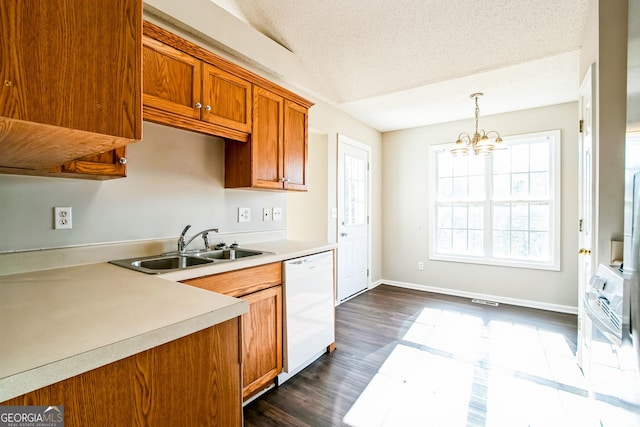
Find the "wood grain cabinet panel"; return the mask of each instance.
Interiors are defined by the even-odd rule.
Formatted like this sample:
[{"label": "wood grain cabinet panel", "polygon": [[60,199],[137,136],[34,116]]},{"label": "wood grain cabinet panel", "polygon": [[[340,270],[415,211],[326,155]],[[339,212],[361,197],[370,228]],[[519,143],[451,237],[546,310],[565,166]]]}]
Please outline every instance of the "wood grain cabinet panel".
[{"label": "wood grain cabinet panel", "polygon": [[239,333],[241,333],[239,317],[222,323],[179,339],[4,402],[1,405],[35,405],[39,406],[64,405],[66,427],[107,426],[242,426],[242,412]]},{"label": "wood grain cabinet panel", "polygon": [[250,143],[242,143],[227,141],[225,145],[225,188],[251,188],[273,190],[307,191],[308,131],[308,108],[295,103],[273,92],[254,85],[253,94],[253,123]]},{"label": "wood grain cabinet panel", "polygon": [[150,121],[179,128],[246,142],[251,129],[251,95],[252,83],[207,61],[211,54],[183,39],[153,24],[144,22],[144,53],[143,57],[144,77],[144,119]]},{"label": "wood grain cabinet panel", "polygon": [[242,316],[243,352],[243,395],[245,399],[260,391],[273,382],[275,378],[282,370],[282,284],[241,297],[249,303],[249,311]]},{"label": "wood grain cabinet panel", "polygon": [[142,47],[142,0],[52,0],[41,2],[14,0],[2,0],[0,7],[0,172],[13,173],[12,168],[25,169],[46,169],[80,157],[114,149],[140,139],[142,135],[141,51]]},{"label": "wood grain cabinet panel", "polygon": [[242,335],[243,361],[242,365],[243,379],[243,396],[245,400],[269,386],[282,370],[282,337],[283,331],[282,320],[283,316],[282,299],[282,264],[278,262],[184,281],[186,284],[240,298],[248,302],[250,310],[242,316]]}]

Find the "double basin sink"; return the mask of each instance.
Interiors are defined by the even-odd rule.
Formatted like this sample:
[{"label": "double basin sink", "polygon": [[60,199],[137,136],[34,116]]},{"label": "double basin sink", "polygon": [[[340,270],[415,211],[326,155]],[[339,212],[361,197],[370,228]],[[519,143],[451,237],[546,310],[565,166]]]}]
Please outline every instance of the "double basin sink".
[{"label": "double basin sink", "polygon": [[170,272],[178,270],[207,265],[217,262],[228,262],[244,258],[266,254],[267,252],[245,249],[235,248],[237,249],[226,249],[198,252],[190,252],[180,253],[176,252],[160,255],[119,260],[109,261],[112,264],[138,271],[149,274],[157,274]]}]

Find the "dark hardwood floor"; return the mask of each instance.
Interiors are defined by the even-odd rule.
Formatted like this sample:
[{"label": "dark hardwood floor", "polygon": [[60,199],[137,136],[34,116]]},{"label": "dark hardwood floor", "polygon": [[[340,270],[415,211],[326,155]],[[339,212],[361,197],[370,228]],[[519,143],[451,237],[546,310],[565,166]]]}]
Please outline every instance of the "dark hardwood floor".
[{"label": "dark hardwood floor", "polygon": [[246,426],[538,426],[597,426],[588,411],[588,401],[582,377],[574,358],[576,347],[576,316],[500,304],[496,307],[475,304],[467,299],[382,285],[341,304],[336,311],[336,351],[323,356],[296,376],[246,406],[244,412]]}]

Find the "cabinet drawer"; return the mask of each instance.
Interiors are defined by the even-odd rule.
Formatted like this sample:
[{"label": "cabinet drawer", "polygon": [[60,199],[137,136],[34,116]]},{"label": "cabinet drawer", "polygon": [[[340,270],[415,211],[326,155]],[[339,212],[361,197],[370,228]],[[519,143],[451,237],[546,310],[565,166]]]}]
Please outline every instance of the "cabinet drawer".
[{"label": "cabinet drawer", "polygon": [[208,276],[183,281],[183,283],[234,297],[238,297],[262,290],[282,283],[282,270],[280,262],[269,264]]}]

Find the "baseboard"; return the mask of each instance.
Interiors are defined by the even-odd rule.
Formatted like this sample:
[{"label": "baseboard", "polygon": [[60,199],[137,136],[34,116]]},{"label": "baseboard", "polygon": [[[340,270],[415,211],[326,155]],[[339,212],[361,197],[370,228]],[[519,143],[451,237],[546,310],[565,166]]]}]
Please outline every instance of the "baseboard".
[{"label": "baseboard", "polygon": [[[484,300],[495,301],[500,303],[524,307],[551,311],[570,314],[577,314],[577,307],[556,304],[544,303],[535,301],[511,298],[493,295],[469,292],[445,288],[388,280],[379,280],[375,286],[383,284],[416,290],[469,298],[475,298]],[[374,287],[373,285],[370,289]]]},{"label": "baseboard", "polygon": [[381,279],[377,281],[370,284],[368,288],[369,290],[373,289],[378,286],[384,283],[386,283]]}]

